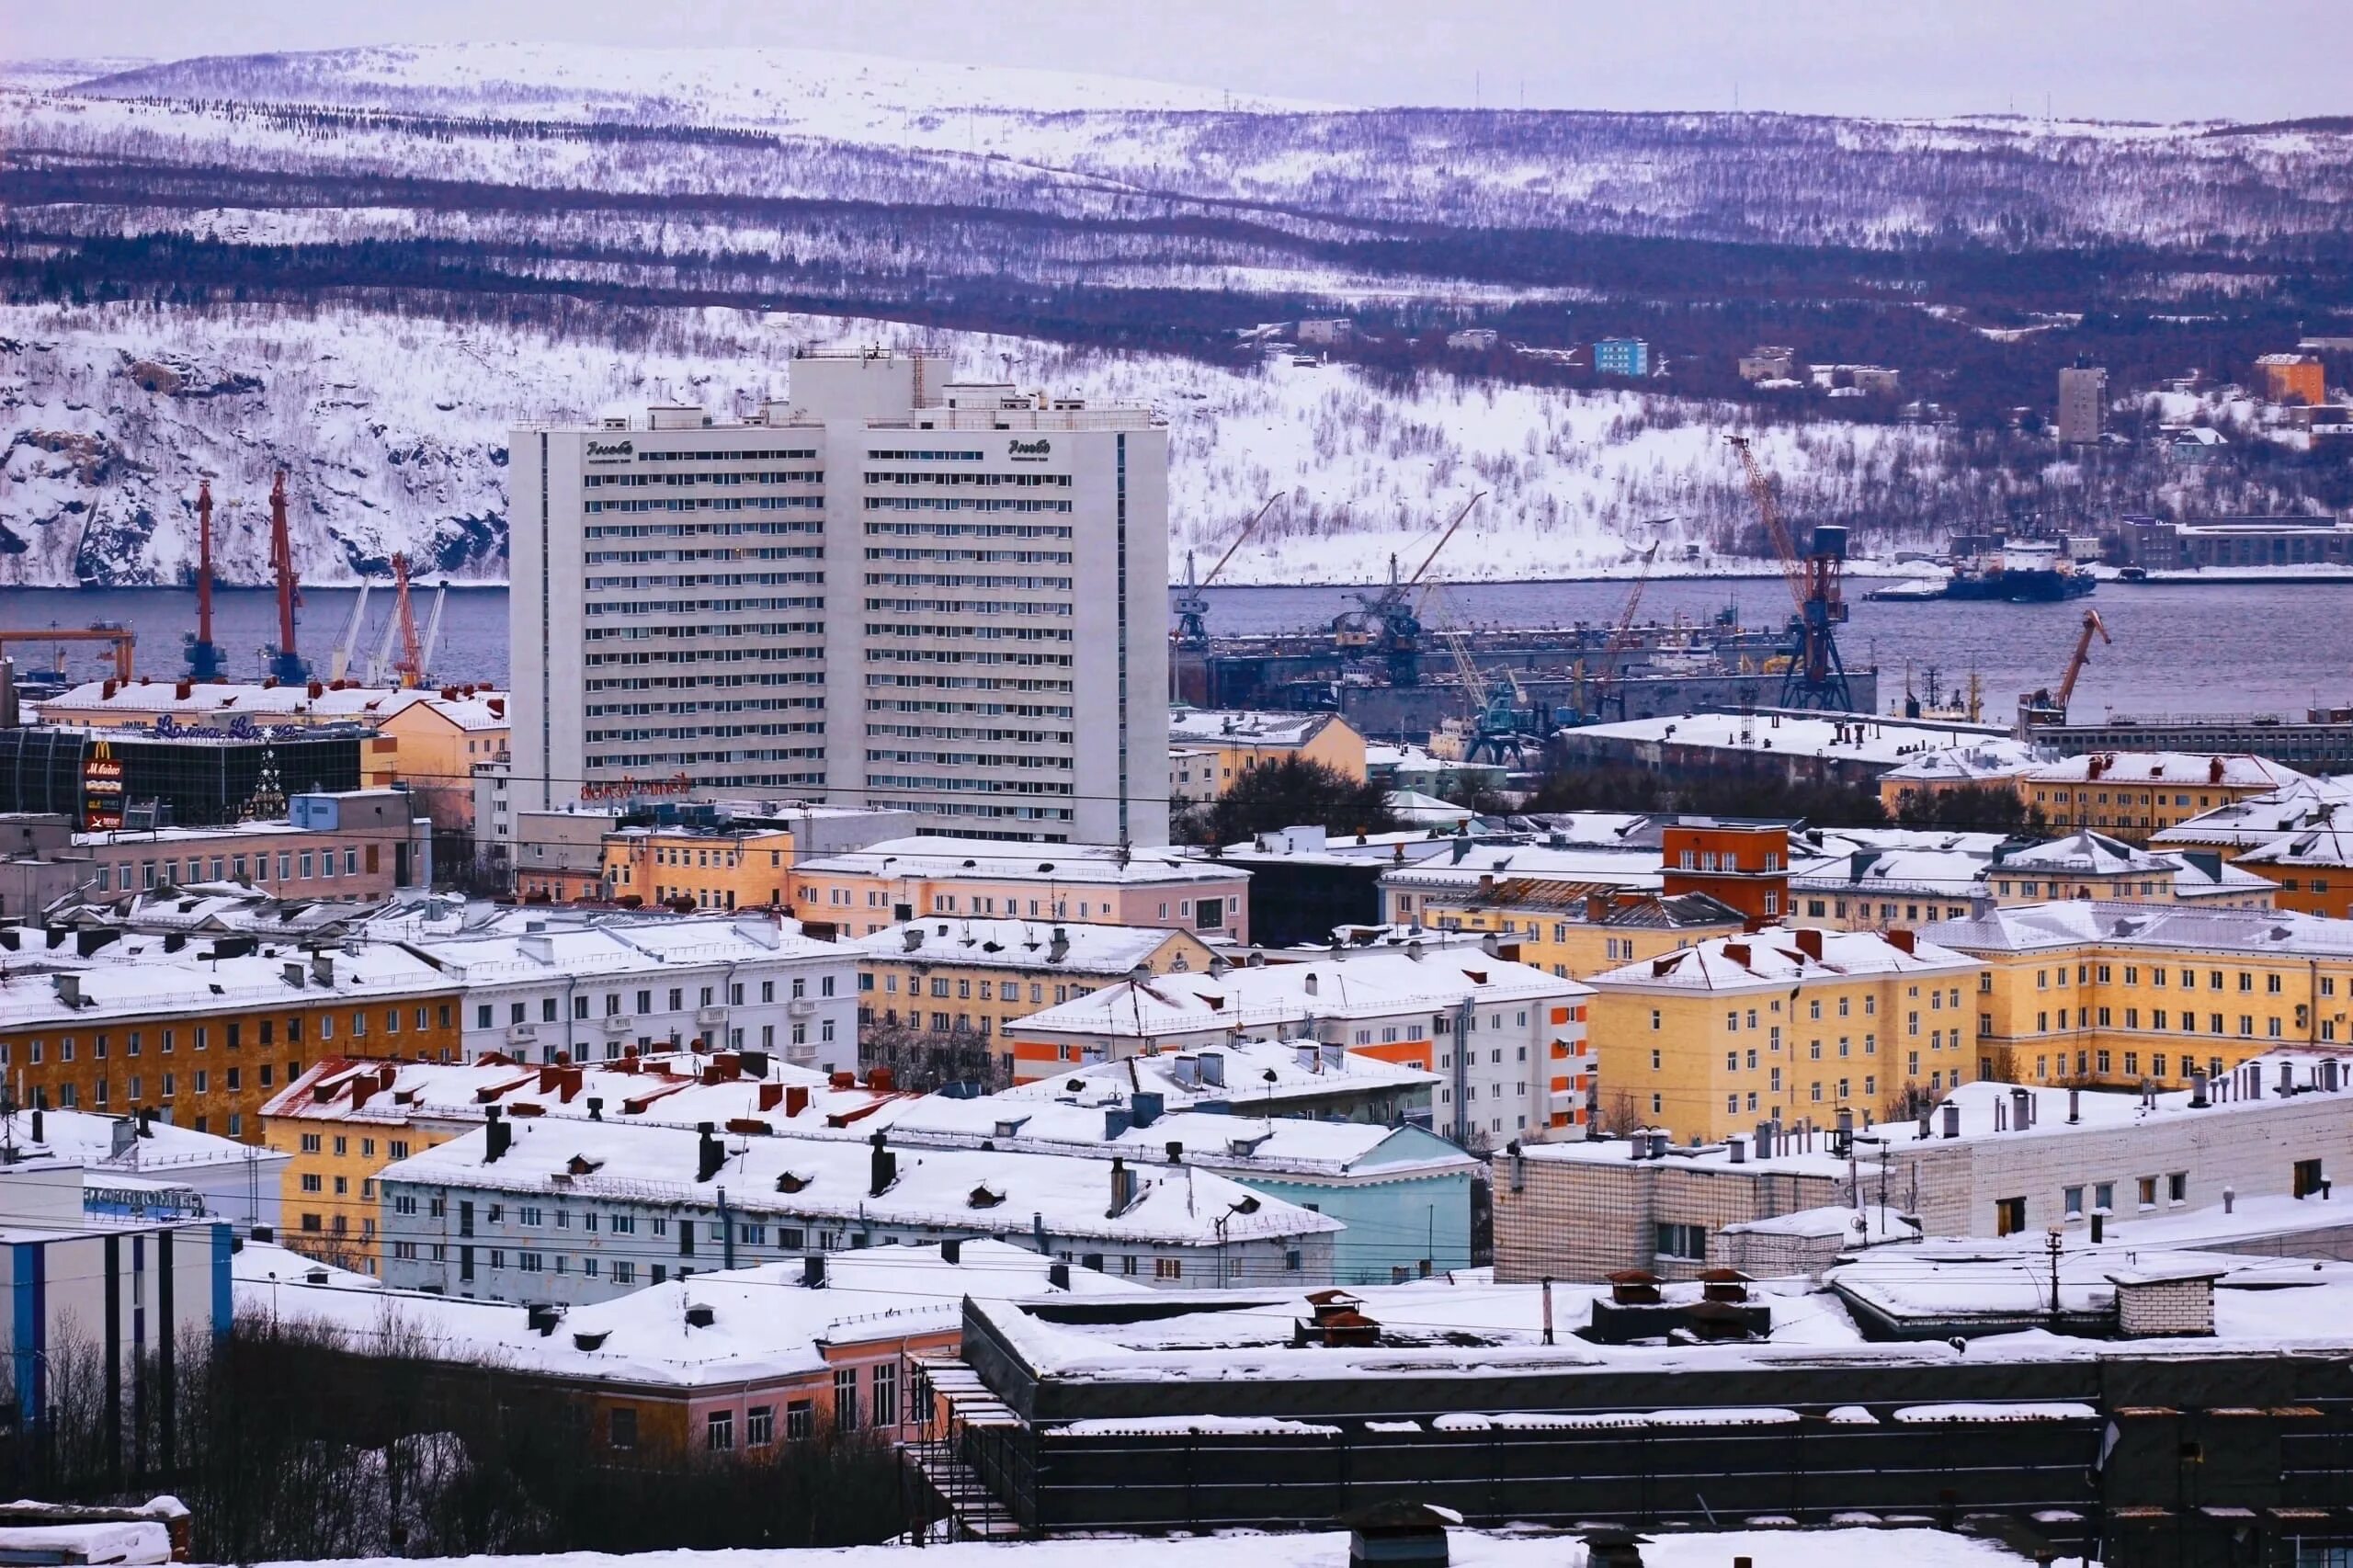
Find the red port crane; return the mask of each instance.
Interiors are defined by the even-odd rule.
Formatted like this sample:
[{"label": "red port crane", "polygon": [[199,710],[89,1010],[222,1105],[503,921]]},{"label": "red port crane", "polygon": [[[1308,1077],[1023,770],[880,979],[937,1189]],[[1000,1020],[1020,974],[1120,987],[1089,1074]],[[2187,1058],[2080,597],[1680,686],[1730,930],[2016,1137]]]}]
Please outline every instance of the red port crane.
[{"label": "red port crane", "polygon": [[295,684],[307,680],[308,671],[297,650],[295,612],[301,599],[293,564],[286,494],[286,474],[282,469],[277,472],[271,494],[272,562],[278,604],[279,639],[270,662],[270,671],[282,684]]},{"label": "red port crane", "polygon": [[1848,535],[1844,526],[1816,525],[1802,551],[1780,514],[1769,480],[1745,436],[1725,437],[1737,453],[1750,492],[1783,570],[1797,609],[1790,627],[1792,645],[1779,699],[1781,708],[1853,712],[1853,699],[1836,638],[1836,627],[1848,619],[1841,585]]}]

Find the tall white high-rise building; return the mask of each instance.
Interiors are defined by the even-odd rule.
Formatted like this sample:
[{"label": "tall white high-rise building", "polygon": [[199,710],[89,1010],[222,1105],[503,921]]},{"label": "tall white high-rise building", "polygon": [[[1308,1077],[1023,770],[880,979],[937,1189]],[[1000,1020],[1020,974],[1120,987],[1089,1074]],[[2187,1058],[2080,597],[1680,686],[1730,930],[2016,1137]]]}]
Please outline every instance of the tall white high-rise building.
[{"label": "tall white high-rise building", "polygon": [[694,793],[779,793],[913,812],[929,831],[1020,839],[1161,845],[1167,839],[1166,428],[1148,411],[1023,394],[1010,384],[950,381],[938,358],[877,352],[794,358],[788,398],[733,424],[689,406],[516,431],[511,437],[510,618],[514,727],[512,794],[527,809],[689,786]]}]

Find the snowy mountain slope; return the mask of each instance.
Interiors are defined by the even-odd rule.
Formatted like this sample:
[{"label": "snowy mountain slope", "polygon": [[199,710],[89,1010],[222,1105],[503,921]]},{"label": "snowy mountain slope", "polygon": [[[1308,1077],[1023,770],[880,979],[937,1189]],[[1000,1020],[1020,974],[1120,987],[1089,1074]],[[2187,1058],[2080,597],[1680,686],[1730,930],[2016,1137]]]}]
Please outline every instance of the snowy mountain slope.
[{"label": "snowy mountain slope", "polygon": [[[1155,406],[1171,424],[1172,544],[1213,557],[1267,495],[1282,497],[1227,570],[1226,582],[1377,581],[1396,551],[1411,568],[1458,506],[1486,494],[1445,561],[1460,581],[1621,573],[1650,539],[1699,545],[1702,559],[1661,570],[1756,569],[1723,553],[1751,524],[1749,503],[1721,439],[1744,411],[1632,392],[1568,392],[1431,375],[1401,392],[1344,365],[1211,367],[1189,360],[838,318],[725,312],[637,312],[570,335],[327,309],[161,310],[119,306],[0,308],[0,584],[172,582],[192,561],[196,480],[210,475],[222,512],[222,571],[232,581],[266,580],[267,487],[277,466],[289,469],[299,568],[307,581],[348,582],[404,548],[425,571],[488,580],[504,574],[505,446],[515,423],[585,416],[609,404],[688,398],[722,415],[785,388],[794,348],[874,343],[933,348],[1063,393]],[[1751,429],[1793,516],[1849,520],[1874,549],[1904,540],[1889,518],[2000,515],[2018,488],[1940,430],[1904,426],[1778,425]],[[2058,466],[2041,477],[2045,502],[2082,481]]]},{"label": "snowy mountain slope", "polygon": [[398,111],[651,123],[752,126],[853,140],[920,138],[932,130],[922,122],[967,111],[994,110],[1034,116],[1111,111],[1286,113],[1330,110],[1336,106],[1128,77],[923,61],[844,51],[784,48],[708,49],[483,42],[415,47],[371,47],[293,54],[207,57],[86,74],[78,90],[96,96],[209,97],[347,105]]},{"label": "snowy mountain slope", "polygon": [[[628,50],[566,45],[457,45],[199,59],[142,67],[74,85],[69,100],[253,106],[320,106],[484,122],[479,127],[380,128],[343,148],[309,127],[301,157],[363,155],[374,136],[432,137],[431,168],[454,156],[478,178],[562,179],[563,164],[513,131],[518,121],[550,121],[654,133],[729,128],[949,161],[936,177],[1049,187],[1077,176],[1118,189],[1378,222],[1450,222],[1804,244],[2168,242],[2214,234],[2338,233],[2353,188],[2353,138],[2343,131],[1986,119],[1884,121],[1779,115],[1605,114],[1410,108],[1342,109],[1126,79],[917,62],[805,51]],[[676,170],[684,189],[783,188],[756,157]],[[166,129],[194,145],[213,140],[199,116]]]}]

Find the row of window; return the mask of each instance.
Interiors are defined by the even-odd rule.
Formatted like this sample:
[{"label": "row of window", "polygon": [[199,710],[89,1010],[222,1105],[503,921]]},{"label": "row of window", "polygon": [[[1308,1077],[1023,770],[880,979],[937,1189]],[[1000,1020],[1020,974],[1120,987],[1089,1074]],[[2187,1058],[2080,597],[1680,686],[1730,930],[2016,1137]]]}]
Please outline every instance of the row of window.
[{"label": "row of window", "polygon": [[[197,881],[326,880],[359,875],[363,857],[361,847],[348,846],[338,849],[283,851],[275,855],[276,878],[271,877],[272,855],[266,853],[210,857],[209,877],[204,858],[194,856],[138,862],[100,863],[94,869],[94,884],[97,892],[151,890],[165,883],[176,886]],[[379,868],[379,846],[368,845],[364,854],[367,873],[375,874]]]}]

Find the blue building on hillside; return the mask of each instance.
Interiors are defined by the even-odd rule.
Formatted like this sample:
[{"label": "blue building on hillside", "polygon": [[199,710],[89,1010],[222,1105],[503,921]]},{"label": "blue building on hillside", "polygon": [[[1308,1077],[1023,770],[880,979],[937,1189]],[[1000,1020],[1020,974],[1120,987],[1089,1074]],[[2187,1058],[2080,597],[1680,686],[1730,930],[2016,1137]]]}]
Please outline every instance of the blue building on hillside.
[{"label": "blue building on hillside", "polygon": [[1650,347],[1645,340],[1631,337],[1609,337],[1597,340],[1593,347],[1593,366],[1597,374],[1638,378],[1651,376],[1653,369]]}]

